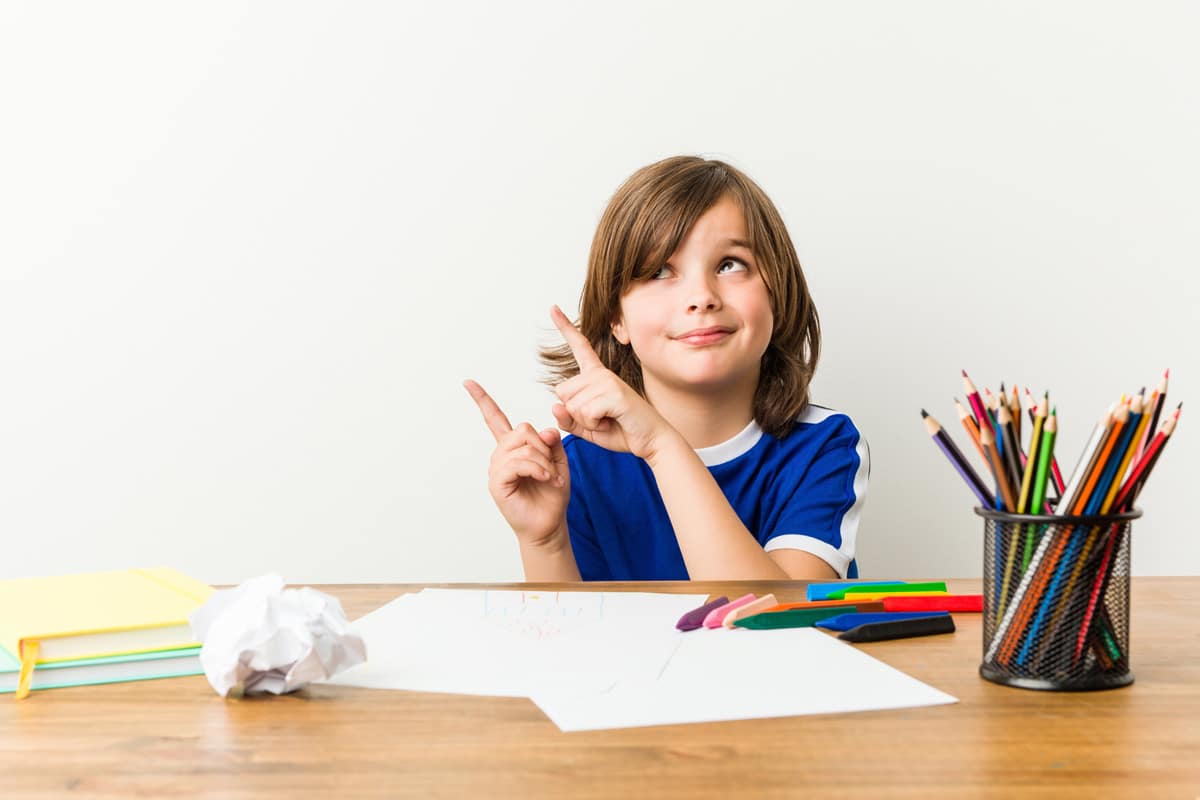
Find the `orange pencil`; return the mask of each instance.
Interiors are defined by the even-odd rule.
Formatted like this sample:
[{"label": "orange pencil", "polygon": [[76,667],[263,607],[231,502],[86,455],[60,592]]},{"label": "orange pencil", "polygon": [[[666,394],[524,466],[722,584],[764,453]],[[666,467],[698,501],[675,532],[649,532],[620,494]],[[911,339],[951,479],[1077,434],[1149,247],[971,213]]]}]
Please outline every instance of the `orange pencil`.
[{"label": "orange pencil", "polygon": [[979,428],[974,419],[956,397],[954,403],[962,424],[968,433],[986,467],[990,468],[987,457],[981,445]]},{"label": "orange pencil", "polygon": [[1016,502],[1012,486],[1008,476],[1008,471],[995,448],[995,438],[990,428],[983,428],[980,432],[981,445],[988,458],[988,462],[999,489],[998,494],[1002,499],[1005,510],[1015,514]]},{"label": "orange pencil", "polygon": [[1077,498],[1073,504],[1072,513],[1079,514],[1083,512],[1112,454],[1129,417],[1129,401],[1124,399],[1113,415],[1113,422],[1102,450],[1096,462],[1096,467],[1089,476]]}]

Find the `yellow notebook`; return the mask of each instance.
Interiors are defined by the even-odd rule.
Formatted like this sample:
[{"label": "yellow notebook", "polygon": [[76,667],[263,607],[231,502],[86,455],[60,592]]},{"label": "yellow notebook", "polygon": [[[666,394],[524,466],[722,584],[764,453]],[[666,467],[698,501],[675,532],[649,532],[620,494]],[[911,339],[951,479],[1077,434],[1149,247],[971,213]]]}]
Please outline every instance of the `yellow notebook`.
[{"label": "yellow notebook", "polygon": [[17,698],[26,696],[35,664],[85,658],[93,658],[197,646],[187,618],[208,599],[214,589],[170,568],[154,568],[0,581],[0,644],[21,659],[21,670]]}]

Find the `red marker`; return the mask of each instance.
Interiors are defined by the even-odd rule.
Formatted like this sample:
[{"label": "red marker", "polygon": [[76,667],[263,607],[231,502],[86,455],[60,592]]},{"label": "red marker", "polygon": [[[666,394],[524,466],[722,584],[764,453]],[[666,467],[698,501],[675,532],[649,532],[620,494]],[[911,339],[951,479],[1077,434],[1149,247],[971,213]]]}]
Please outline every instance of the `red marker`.
[{"label": "red marker", "polygon": [[981,593],[977,595],[948,595],[942,596],[908,597],[895,596],[883,599],[884,611],[890,612],[911,611],[977,612],[982,612],[983,606],[983,597]]}]

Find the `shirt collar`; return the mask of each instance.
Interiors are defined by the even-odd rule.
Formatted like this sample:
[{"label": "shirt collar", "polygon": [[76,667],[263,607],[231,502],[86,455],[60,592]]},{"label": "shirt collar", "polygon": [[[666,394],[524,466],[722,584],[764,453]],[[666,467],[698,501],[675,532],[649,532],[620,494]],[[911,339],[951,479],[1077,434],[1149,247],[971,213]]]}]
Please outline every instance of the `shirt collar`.
[{"label": "shirt collar", "polygon": [[697,448],[696,452],[706,466],[711,467],[731,461],[752,449],[762,436],[763,432],[757,421],[752,419],[750,423],[740,432],[724,442],[704,448]]}]

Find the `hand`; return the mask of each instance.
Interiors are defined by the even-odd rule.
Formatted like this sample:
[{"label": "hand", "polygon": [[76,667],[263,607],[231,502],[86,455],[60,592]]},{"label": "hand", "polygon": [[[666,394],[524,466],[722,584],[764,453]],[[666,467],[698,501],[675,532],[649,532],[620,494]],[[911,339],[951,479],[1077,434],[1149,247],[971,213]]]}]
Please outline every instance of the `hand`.
[{"label": "hand", "polygon": [[552,428],[538,432],[526,422],[514,429],[506,416],[484,389],[474,381],[468,380],[463,384],[478,406],[486,424],[497,442],[489,465],[488,488],[498,508],[523,545],[539,546],[553,543],[557,536],[567,536],[565,516],[570,493],[570,479],[566,455],[558,431]]},{"label": "hand", "polygon": [[604,365],[585,336],[577,330],[558,307],[551,308],[551,318],[571,349],[580,370],[579,374],[558,385],[554,390],[561,403],[553,405],[552,411],[560,427],[564,430],[612,451],[628,452],[647,460],[655,451],[658,439],[664,432],[672,430],[667,422],[645,399]]}]

